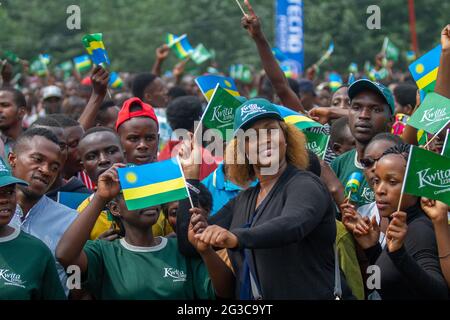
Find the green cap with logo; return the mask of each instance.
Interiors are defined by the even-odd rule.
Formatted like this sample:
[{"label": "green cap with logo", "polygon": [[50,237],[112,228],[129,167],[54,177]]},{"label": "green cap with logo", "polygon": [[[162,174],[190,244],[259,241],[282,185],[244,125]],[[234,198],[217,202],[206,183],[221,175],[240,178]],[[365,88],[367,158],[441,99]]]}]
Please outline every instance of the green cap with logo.
[{"label": "green cap with logo", "polygon": [[350,100],[353,100],[356,95],[363,91],[368,90],[373,91],[382,96],[389,106],[393,116],[395,113],[395,107],[394,98],[390,90],[385,86],[377,82],[372,81],[367,79],[361,79],[354,82],[349,86],[348,93]]},{"label": "green cap with logo", "polygon": [[0,160],[0,187],[8,186],[9,185],[14,184],[18,184],[27,186],[29,184],[28,183],[20,179],[18,179],[13,176],[9,167],[4,161],[1,157]]},{"label": "green cap with logo", "polygon": [[271,118],[279,120],[284,121],[278,110],[272,103],[265,99],[261,98],[254,98],[246,101],[237,109],[235,113],[233,129],[235,136],[239,129],[245,130],[249,128],[252,124],[258,120],[266,118]]}]

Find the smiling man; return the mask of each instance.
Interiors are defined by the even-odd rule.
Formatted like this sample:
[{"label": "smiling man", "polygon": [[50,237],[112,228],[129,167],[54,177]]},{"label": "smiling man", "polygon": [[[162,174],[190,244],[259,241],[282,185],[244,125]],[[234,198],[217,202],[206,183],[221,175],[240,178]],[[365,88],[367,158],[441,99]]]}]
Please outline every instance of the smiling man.
[{"label": "smiling man", "polygon": [[[10,225],[38,238],[46,244],[54,255],[57,244],[65,231],[76,218],[77,212],[52,200],[45,195],[58,176],[62,166],[62,155],[58,139],[51,131],[43,128],[32,128],[23,133],[17,140],[12,151],[9,155],[9,162],[14,176],[28,183],[28,186],[18,186],[17,193],[17,208]],[[66,293],[68,294],[66,283],[67,276],[62,266],[57,262],[57,271]]]},{"label": "smiling man", "polygon": [[[363,168],[360,162],[366,147],[373,137],[382,132],[389,132],[392,125],[393,116],[395,108],[394,98],[388,88],[378,83],[365,79],[362,79],[355,82],[349,87],[348,92],[351,102],[349,113],[349,125],[352,136],[355,138],[356,148],[349,151],[336,158],[331,164],[332,168],[343,185],[345,186],[350,176],[353,172],[363,172]],[[356,204],[359,206],[370,203],[374,201],[374,193],[369,186],[365,179],[362,180],[359,190],[359,199]]]}]

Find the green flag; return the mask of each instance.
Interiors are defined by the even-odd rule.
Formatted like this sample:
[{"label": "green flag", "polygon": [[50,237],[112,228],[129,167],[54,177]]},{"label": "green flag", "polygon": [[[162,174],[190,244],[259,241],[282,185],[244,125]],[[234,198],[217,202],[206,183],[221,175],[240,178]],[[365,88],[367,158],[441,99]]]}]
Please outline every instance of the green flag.
[{"label": "green flag", "polygon": [[438,200],[450,205],[450,158],[445,157],[419,147],[413,146],[412,145],[408,160],[402,192],[405,193],[421,197],[421,196],[436,200]]},{"label": "green flag", "polygon": [[400,52],[398,48],[394,45],[392,41],[390,41],[388,37],[385,37],[383,44],[382,52],[384,52],[387,60],[398,61]]},{"label": "green flag", "polygon": [[307,139],[307,149],[308,149],[315,153],[319,158],[323,160],[325,156],[329,141],[330,137],[329,135],[324,134],[320,133],[316,133],[308,131],[304,131],[304,133]]},{"label": "green flag", "polygon": [[20,61],[20,59],[14,52],[5,50],[4,53],[4,57],[8,60],[13,63],[19,63]]},{"label": "green flag", "polygon": [[435,134],[447,124],[450,120],[450,99],[449,99],[434,92],[429,92],[426,96],[424,100],[408,121],[408,124],[418,129],[422,129],[430,133]]},{"label": "green flag", "polygon": [[252,79],[252,75],[250,67],[246,65],[240,64],[234,64],[230,66],[230,75],[233,79],[238,80],[246,84],[247,84],[251,83]]},{"label": "green flag", "polygon": [[48,71],[47,68],[47,66],[38,58],[39,59],[35,59],[30,65],[30,69],[31,73],[32,73],[39,76],[46,76]]},{"label": "green flag", "polygon": [[206,61],[212,57],[210,53],[203,44],[199,44],[190,55],[192,60],[197,64],[201,64]]},{"label": "green flag", "polygon": [[225,141],[231,140],[233,133],[233,126],[235,111],[242,103],[224,89],[217,84],[213,94],[202,116],[201,122],[207,129],[215,129],[219,131]]},{"label": "green flag", "polygon": [[447,129],[446,136],[442,150],[441,156],[442,155],[447,157],[450,158],[450,140],[449,136],[450,134],[450,129]]}]

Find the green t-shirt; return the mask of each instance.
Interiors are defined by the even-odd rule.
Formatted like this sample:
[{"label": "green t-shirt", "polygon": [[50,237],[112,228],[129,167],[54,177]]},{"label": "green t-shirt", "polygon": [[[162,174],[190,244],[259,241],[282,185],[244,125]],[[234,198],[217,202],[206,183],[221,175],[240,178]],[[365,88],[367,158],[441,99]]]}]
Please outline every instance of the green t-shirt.
[{"label": "green t-shirt", "polygon": [[66,297],[57,273],[55,261],[48,247],[40,240],[32,236],[17,229],[13,233],[6,237],[0,238],[0,300],[64,300]]},{"label": "green t-shirt", "polygon": [[[336,159],[332,161],[331,166],[333,170],[344,187],[348,181],[349,178],[352,173],[357,172],[364,174],[363,169],[357,160],[357,156],[356,149],[352,149],[336,158]],[[375,201],[374,194],[373,190],[369,186],[363,174],[363,179],[360,187],[358,193],[358,202],[356,203],[357,207],[374,202]]]},{"label": "green t-shirt", "polygon": [[176,238],[162,238],[159,245],[147,248],[137,247],[128,244],[124,239],[116,240],[111,242],[102,240],[88,241],[83,250],[88,258],[88,267],[86,288],[98,299],[110,300],[115,299],[140,300],[172,299],[176,300],[189,299],[215,299],[215,293],[206,267],[201,259],[192,259],[184,257],[179,252]]}]

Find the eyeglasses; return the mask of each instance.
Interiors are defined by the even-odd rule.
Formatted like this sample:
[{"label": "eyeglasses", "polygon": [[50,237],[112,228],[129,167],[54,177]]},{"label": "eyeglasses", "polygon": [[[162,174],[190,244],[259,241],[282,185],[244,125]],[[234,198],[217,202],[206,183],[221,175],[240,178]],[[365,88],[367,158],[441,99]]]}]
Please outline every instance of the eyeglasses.
[{"label": "eyeglasses", "polygon": [[381,157],[374,159],[370,157],[368,157],[360,160],[361,165],[366,169],[371,168]]}]

